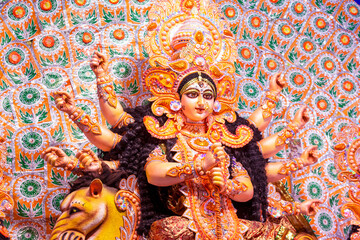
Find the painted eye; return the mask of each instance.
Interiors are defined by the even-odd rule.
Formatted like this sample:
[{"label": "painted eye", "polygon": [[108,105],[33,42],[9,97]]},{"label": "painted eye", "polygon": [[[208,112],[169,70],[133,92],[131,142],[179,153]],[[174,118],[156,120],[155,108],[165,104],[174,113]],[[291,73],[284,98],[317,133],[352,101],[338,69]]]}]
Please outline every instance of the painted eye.
[{"label": "painted eye", "polygon": [[185,94],[187,95],[186,96],[190,98],[195,98],[199,96],[198,92],[189,92]]},{"label": "painted eye", "polygon": [[81,210],[75,207],[71,207],[69,213],[71,215],[80,211]]},{"label": "painted eye", "polygon": [[209,93],[204,93],[203,95],[204,99],[210,100],[213,99],[213,94]]}]

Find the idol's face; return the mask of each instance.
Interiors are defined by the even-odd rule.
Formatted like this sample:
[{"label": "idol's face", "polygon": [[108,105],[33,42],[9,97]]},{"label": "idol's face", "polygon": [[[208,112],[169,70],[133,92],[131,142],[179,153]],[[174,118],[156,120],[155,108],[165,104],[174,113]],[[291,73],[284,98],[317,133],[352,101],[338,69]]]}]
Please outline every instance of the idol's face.
[{"label": "idol's face", "polygon": [[203,81],[199,81],[192,84],[186,88],[181,98],[182,111],[187,118],[188,119],[195,122],[203,121],[212,113],[213,109],[215,94],[209,84]]}]

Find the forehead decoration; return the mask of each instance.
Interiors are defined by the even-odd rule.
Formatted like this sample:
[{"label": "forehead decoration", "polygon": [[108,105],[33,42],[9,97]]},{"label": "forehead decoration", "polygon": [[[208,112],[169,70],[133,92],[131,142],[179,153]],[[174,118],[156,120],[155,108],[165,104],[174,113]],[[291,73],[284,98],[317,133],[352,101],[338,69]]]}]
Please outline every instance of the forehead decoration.
[{"label": "forehead decoration", "polygon": [[204,87],[204,83],[205,84],[209,85],[215,95],[215,99],[216,97],[216,88],[215,84],[211,79],[211,78],[202,77],[202,73],[200,72],[196,72],[197,76],[188,78],[184,78],[179,87],[178,92],[180,96],[182,96],[184,92],[188,89],[188,87],[194,84],[194,83],[198,83],[199,87],[202,88]]}]

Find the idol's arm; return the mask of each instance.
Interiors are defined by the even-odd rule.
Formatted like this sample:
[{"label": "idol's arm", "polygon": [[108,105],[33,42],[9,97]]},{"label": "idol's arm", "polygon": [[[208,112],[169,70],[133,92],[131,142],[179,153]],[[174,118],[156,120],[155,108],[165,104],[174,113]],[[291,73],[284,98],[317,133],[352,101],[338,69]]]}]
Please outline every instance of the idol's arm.
[{"label": "idol's arm", "polygon": [[268,158],[272,157],[283,148],[290,138],[294,137],[297,133],[309,120],[309,114],[306,108],[306,106],[302,106],[296,113],[294,119],[286,128],[281,131],[259,141],[258,145],[259,145],[260,150],[262,153],[264,158]]},{"label": "idol's arm", "polygon": [[99,103],[101,111],[106,120],[112,127],[116,127],[120,128],[123,126],[128,124],[133,121],[132,117],[125,112],[117,99],[116,95],[114,91],[113,80],[108,72],[108,59],[102,54],[98,52],[95,52],[90,62],[90,66],[97,78],[96,80],[97,84],[97,91],[99,99]]},{"label": "idol's arm", "polygon": [[307,148],[306,148],[304,152],[301,154],[300,158],[296,158],[292,160],[281,162],[277,162],[267,163],[266,167],[266,171],[267,179],[269,183],[278,181],[279,180],[287,176],[292,172],[294,172],[311,165],[317,162],[319,157],[319,155],[317,151],[317,146],[311,146]]},{"label": "idol's arm", "polygon": [[66,92],[55,92],[54,94],[56,106],[62,111],[68,114],[70,119],[74,121],[74,122],[80,129],[92,144],[104,151],[109,151],[114,148],[117,143],[121,141],[121,136],[110,131],[107,127],[100,124],[95,120],[88,115],[80,108],[76,106],[73,98]]},{"label": "idol's arm", "polygon": [[265,98],[261,106],[254,111],[249,117],[248,120],[256,126],[261,132],[265,130],[270,122],[271,122],[272,117],[278,101],[278,96],[285,85],[285,80],[281,75],[279,72],[271,77],[269,90],[270,91],[266,92]]}]

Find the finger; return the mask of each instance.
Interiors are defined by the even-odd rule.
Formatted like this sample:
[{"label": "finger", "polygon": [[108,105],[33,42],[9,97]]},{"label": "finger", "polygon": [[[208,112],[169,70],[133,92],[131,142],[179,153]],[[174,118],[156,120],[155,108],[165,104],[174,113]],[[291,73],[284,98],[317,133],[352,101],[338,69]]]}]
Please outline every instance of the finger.
[{"label": "finger", "polygon": [[41,157],[44,158],[46,154],[47,154],[53,151],[53,147],[50,147],[46,149],[42,152]]},{"label": "finger", "polygon": [[96,51],[95,53],[99,58],[100,62],[101,62],[105,60],[105,55],[100,52]]},{"label": "finger", "polygon": [[64,151],[62,149],[58,148],[55,147],[53,151],[54,151],[55,154],[59,157],[66,157],[66,155]]}]

